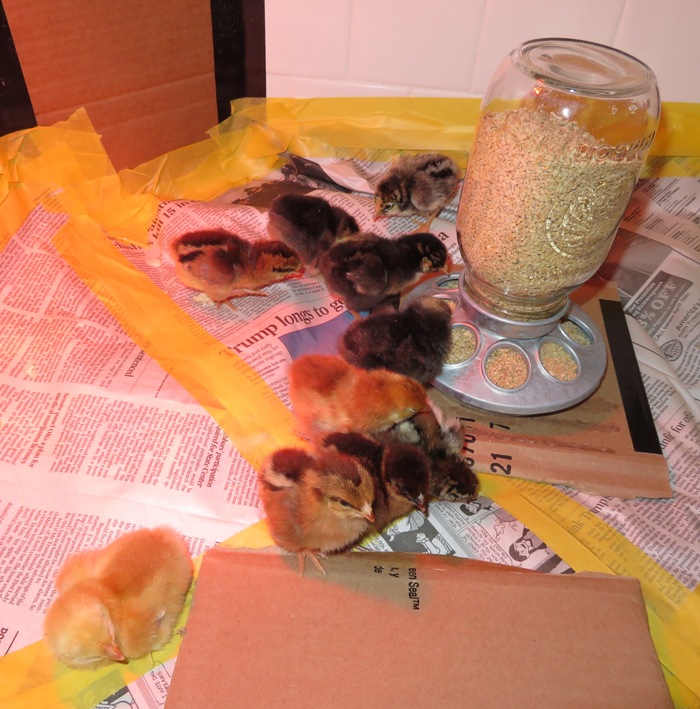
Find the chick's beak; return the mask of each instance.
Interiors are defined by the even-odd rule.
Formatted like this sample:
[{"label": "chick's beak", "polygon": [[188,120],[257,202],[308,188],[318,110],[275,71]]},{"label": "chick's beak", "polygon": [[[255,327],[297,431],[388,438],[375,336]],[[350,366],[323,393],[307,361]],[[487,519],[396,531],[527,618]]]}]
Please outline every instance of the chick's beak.
[{"label": "chick's beak", "polygon": [[106,656],[111,659],[117,662],[127,662],[127,659],[123,653],[116,644],[112,643],[104,647],[106,648],[104,650]]},{"label": "chick's beak", "polygon": [[433,273],[446,274],[448,273],[448,269],[447,265],[442,266],[438,267],[432,260],[426,257],[422,260],[421,265],[421,271],[424,273]]},{"label": "chick's beak", "polygon": [[375,517],[371,505],[367,504],[367,505],[363,506],[360,511],[361,515],[365,518],[371,523],[375,522]]},{"label": "chick's beak", "polygon": [[413,501],[416,506],[421,512],[425,513],[427,509],[427,505],[425,503],[424,497],[421,492]]}]

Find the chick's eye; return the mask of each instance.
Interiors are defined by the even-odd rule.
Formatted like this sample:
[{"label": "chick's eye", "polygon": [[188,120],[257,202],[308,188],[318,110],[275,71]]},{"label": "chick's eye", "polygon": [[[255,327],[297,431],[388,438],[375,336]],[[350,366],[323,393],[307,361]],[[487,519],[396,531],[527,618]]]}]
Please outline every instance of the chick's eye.
[{"label": "chick's eye", "polygon": [[353,506],[345,500],[336,497],[335,500],[338,503],[343,507],[347,508],[351,508]]}]

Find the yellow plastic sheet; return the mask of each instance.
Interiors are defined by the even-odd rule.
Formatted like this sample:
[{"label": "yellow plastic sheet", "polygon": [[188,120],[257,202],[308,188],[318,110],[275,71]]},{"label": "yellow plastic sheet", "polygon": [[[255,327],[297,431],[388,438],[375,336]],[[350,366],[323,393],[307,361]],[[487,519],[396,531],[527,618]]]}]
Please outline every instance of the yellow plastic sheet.
[{"label": "yellow plastic sheet", "polygon": [[144,234],[157,209],[158,199],[149,193],[136,194],[127,190],[112,165],[86,112],[82,109],[77,111],[68,119],[52,126],[21,131],[0,138],[0,249],[20,226],[31,210],[40,205],[49,210],[64,212],[68,214],[89,214],[114,237],[129,240],[136,234]]},{"label": "yellow plastic sheet", "polygon": [[178,307],[146,276],[134,268],[109,241],[102,230],[89,217],[72,218],[54,239],[54,244],[65,259],[107,307],[134,341],[138,344],[167,371],[173,373],[181,384],[203,405],[235,444],[241,454],[255,467],[276,447],[298,443],[291,413],[261,377],[239,357],[211,335]]},{"label": "yellow plastic sheet", "polygon": [[[164,198],[210,199],[229,188],[266,176],[270,170],[280,164],[279,153],[288,151],[305,156],[365,157],[370,154],[375,160],[390,156],[399,150],[437,150],[452,154],[462,166],[466,164],[480,110],[479,99],[416,98],[371,98],[283,99],[240,99],[232,102],[232,116],[210,131],[210,140],[186,147],[121,174],[125,186],[135,193],[151,192]],[[651,150],[651,156],[700,156],[700,136],[696,129],[700,122],[700,105],[687,103],[664,103],[659,129]],[[671,162],[661,167],[663,175],[685,175],[686,171]]]},{"label": "yellow plastic sheet", "polygon": [[[255,466],[270,448],[295,441],[289,412],[255,371],[210,336],[119,254],[105,234],[135,244],[146,244],[147,229],[161,199],[210,199],[230,188],[264,177],[281,164],[279,153],[288,151],[310,156],[387,157],[399,150],[439,150],[452,153],[464,166],[479,113],[479,101],[470,99],[364,99],[244,100],[233,102],[231,118],[211,130],[209,139],[171,153],[132,170],[115,173],[84,111],[77,112],[70,120],[52,127],[26,131],[0,139],[0,249],[36,204],[67,213],[71,218],[54,240],[59,251],[140,346],[170,372],[203,404],[246,458]],[[613,529],[552,486],[483,475],[483,492],[510,510],[577,570],[593,570],[639,577],[645,592],[651,631],[677,707],[700,707],[700,632],[699,593],[690,592]],[[153,666],[152,658],[92,673],[56,669],[42,642],[0,659],[0,706],[11,707],[89,706],[80,698],[82,690],[93,685],[103,697]],[[658,156],[700,156],[699,104],[664,104],[662,122],[652,152]],[[700,159],[692,162],[652,161],[656,175],[700,175]],[[265,524],[256,525],[229,543],[253,547],[270,543]],[[177,650],[177,638],[154,659],[170,657]]]}]

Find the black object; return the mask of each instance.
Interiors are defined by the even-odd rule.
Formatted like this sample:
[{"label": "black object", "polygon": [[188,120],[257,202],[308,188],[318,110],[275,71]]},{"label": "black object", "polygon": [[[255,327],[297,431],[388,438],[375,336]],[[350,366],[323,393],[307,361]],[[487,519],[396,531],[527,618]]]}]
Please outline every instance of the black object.
[{"label": "black object", "polygon": [[0,136],[9,133],[33,127],[37,125],[36,119],[24,77],[4,9],[0,3]]},{"label": "black object", "polygon": [[230,116],[230,101],[237,97],[266,97],[265,23],[264,0],[211,0],[212,32],[214,55],[216,91],[218,121],[221,122]]},{"label": "black object", "polygon": [[600,299],[600,305],[612,360],[634,449],[637,452],[662,454],[662,451],[633,346],[625,318],[623,307],[619,301]]}]

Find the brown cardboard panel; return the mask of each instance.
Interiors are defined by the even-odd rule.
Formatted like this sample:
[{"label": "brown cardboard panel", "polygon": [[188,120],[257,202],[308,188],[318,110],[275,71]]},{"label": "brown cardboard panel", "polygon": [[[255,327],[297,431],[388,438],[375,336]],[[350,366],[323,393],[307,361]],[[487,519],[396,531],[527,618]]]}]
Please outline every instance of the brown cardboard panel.
[{"label": "brown cardboard panel", "polygon": [[299,578],[295,556],[218,548],[205,554],[166,705],[167,709],[190,709],[195,706],[278,707],[489,707],[615,709],[670,707],[671,702],[649,634],[643,599],[637,579],[585,574],[555,576],[468,560],[430,555],[354,553],[328,558],[324,577],[314,567]]},{"label": "brown cardboard panel", "polygon": [[[663,455],[638,452],[634,449],[615,372],[608,347],[608,361],[605,375],[598,389],[585,401],[564,411],[534,416],[517,416],[485,412],[466,405],[434,389],[430,391],[431,396],[444,412],[462,418],[465,426],[465,454],[473,459],[476,472],[487,472],[536,481],[564,485],[595,494],[632,498],[636,497],[667,498],[672,496],[667,464]],[[599,303],[600,299],[619,300],[615,285],[592,282],[574,292],[573,298],[592,318],[607,341]]]},{"label": "brown cardboard panel", "polygon": [[115,3],[108,0],[2,0],[39,125],[50,125],[71,115],[77,108],[85,107],[98,133],[102,133],[106,150],[117,168],[131,167],[176,148],[204,139],[206,130],[217,123],[213,54],[209,3],[193,3],[186,0],[155,0],[145,3],[138,0],[124,0]]}]

